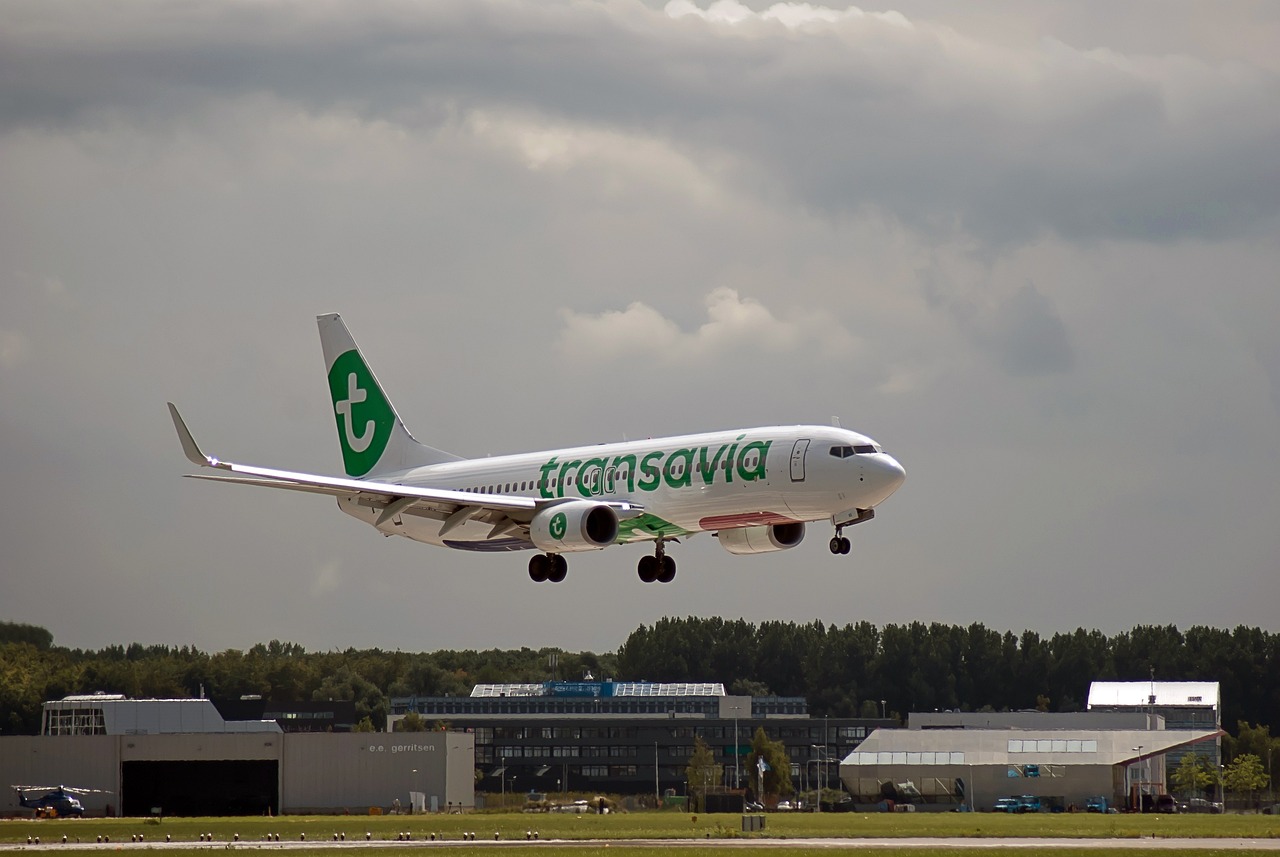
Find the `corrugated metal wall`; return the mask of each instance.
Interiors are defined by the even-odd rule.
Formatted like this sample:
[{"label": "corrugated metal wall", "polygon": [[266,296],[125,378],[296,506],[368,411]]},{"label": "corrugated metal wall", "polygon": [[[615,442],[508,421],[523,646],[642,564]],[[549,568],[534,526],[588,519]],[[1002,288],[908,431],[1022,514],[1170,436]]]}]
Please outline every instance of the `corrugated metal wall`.
[{"label": "corrugated metal wall", "polygon": [[[452,732],[416,733],[338,733],[130,735],[122,736],[0,736],[0,784],[65,785],[111,790],[111,795],[86,795],[83,803],[90,814],[103,815],[109,805],[115,811],[121,804],[121,768],[122,762],[244,760],[275,760],[279,762],[281,811],[288,812],[335,810],[367,811],[369,806],[390,807],[396,799],[407,809],[410,791],[424,791],[429,809],[433,798],[440,809],[474,806],[474,735]],[[14,792],[8,788],[0,800],[0,812],[22,812]]]}]

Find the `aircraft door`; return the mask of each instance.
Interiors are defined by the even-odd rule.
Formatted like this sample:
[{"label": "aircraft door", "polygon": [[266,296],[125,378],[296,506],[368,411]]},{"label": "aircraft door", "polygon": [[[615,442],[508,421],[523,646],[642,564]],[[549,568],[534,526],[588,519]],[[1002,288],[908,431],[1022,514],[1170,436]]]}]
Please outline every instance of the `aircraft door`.
[{"label": "aircraft door", "polygon": [[794,443],[790,459],[790,474],[792,482],[805,482],[805,458],[810,441],[809,439],[799,439]]}]

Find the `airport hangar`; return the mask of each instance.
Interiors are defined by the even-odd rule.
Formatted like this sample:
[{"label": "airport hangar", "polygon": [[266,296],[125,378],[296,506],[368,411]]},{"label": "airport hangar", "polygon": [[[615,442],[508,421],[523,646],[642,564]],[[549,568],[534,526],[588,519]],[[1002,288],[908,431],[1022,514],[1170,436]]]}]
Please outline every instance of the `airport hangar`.
[{"label": "airport hangar", "polygon": [[[210,699],[128,699],[113,695],[91,695],[45,703],[41,736],[0,736],[0,783],[91,788],[111,792],[81,796],[87,814],[94,815],[231,815],[321,812],[366,812],[372,807],[390,808],[396,800],[408,807],[412,792],[421,796],[415,801],[423,809],[466,809],[474,806],[474,739],[462,732],[388,733],[285,732],[275,720],[225,720]],[[0,814],[24,813],[13,790],[6,788],[0,800]]]},{"label": "airport hangar", "polygon": [[1092,711],[1065,713],[1025,712],[941,712],[910,714],[907,729],[877,730],[840,763],[840,778],[859,809],[871,809],[891,801],[924,811],[973,810],[988,810],[998,798],[1034,795],[1046,809],[1085,808],[1091,797],[1102,796],[1110,806],[1152,809],[1155,796],[1168,793],[1165,753],[1219,740],[1223,733],[1218,728],[1166,729],[1162,715],[1136,711],[1122,712]]}]

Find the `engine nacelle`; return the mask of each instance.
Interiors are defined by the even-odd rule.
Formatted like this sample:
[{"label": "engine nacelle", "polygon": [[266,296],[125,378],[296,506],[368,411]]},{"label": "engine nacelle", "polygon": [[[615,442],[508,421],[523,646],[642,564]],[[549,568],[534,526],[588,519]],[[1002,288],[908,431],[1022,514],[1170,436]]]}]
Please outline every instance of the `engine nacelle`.
[{"label": "engine nacelle", "polygon": [[601,549],[616,542],[619,531],[619,518],[613,508],[605,504],[586,500],[574,500],[542,508],[536,513],[530,524],[530,538],[537,548],[546,552],[559,553]]},{"label": "engine nacelle", "polygon": [[793,548],[802,541],[805,533],[805,524],[801,522],[787,523],[720,530],[717,535],[721,545],[729,552],[736,555],[746,555],[773,552]]}]

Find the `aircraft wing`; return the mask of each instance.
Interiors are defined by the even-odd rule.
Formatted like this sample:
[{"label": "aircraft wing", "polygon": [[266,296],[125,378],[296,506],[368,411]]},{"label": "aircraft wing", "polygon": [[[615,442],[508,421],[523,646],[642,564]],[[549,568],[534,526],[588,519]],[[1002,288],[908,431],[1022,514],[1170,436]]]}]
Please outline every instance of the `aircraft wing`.
[{"label": "aircraft wing", "polygon": [[186,457],[195,465],[228,471],[230,475],[192,474],[192,478],[252,485],[336,496],[371,495],[391,500],[400,511],[419,502],[427,506],[437,505],[450,513],[460,506],[473,506],[488,510],[506,512],[533,512],[540,505],[535,499],[519,496],[488,494],[409,486],[392,483],[334,477],[237,464],[206,455],[200,449],[175,406],[167,403]]},{"label": "aircraft wing", "polygon": [[[495,524],[494,534],[527,524],[539,507],[556,503],[522,496],[492,494],[419,487],[398,484],[301,473],[226,462],[202,453],[173,403],[167,403],[186,457],[194,464],[228,472],[215,474],[190,474],[192,478],[344,497],[364,495],[382,507],[378,525],[402,513],[416,514],[445,521],[441,534],[471,519]],[[610,503],[624,520],[642,514],[641,507],[627,503]]]}]

